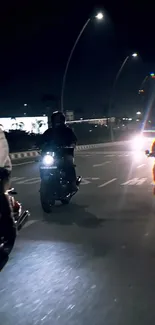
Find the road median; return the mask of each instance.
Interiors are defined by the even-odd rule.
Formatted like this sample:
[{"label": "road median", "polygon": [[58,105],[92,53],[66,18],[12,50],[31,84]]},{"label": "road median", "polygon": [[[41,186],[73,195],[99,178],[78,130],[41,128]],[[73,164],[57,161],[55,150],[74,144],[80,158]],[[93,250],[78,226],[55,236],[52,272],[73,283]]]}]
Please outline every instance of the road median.
[{"label": "road median", "polygon": [[[97,144],[81,145],[80,145],[76,147],[76,151],[86,150],[96,148],[102,148],[107,147],[118,146],[126,144],[127,144],[131,141],[119,141],[117,142],[101,143]],[[28,150],[30,151],[17,152],[11,153],[10,156],[11,160],[27,159],[31,159],[37,157],[39,154],[37,150]]]}]

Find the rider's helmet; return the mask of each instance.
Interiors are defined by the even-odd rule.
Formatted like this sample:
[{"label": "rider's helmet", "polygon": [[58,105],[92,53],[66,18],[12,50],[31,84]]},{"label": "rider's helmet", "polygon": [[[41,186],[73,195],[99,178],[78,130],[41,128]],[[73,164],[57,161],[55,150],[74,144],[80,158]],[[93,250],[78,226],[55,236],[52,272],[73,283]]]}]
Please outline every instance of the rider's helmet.
[{"label": "rider's helmet", "polygon": [[65,124],[65,116],[62,112],[58,111],[57,111],[53,112],[53,113],[51,117],[51,121],[52,127],[53,127],[55,128]]}]

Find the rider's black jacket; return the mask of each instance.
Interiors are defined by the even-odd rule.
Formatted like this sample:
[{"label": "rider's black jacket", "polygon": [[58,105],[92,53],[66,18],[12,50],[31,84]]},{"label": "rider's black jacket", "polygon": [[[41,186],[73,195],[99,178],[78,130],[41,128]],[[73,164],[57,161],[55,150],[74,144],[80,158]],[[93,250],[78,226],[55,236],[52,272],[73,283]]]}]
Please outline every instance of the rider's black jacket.
[{"label": "rider's black jacket", "polygon": [[72,129],[65,125],[63,125],[56,128],[51,128],[47,129],[41,137],[40,148],[50,147],[56,146],[59,147],[71,146],[72,144],[76,145],[77,139],[76,135],[75,134]]}]

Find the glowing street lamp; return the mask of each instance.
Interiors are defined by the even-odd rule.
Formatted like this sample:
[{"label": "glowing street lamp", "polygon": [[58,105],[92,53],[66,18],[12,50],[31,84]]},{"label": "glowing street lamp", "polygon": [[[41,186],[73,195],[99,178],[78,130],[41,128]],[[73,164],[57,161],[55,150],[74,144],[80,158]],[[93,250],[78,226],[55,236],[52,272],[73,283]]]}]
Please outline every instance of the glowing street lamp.
[{"label": "glowing street lamp", "polygon": [[94,17],[100,20],[103,19],[103,14],[100,12]]},{"label": "glowing street lamp", "polygon": [[137,115],[141,115],[141,112],[139,111],[136,112]]},{"label": "glowing street lamp", "polygon": [[133,57],[137,57],[139,55],[137,53],[133,53],[132,56]]}]

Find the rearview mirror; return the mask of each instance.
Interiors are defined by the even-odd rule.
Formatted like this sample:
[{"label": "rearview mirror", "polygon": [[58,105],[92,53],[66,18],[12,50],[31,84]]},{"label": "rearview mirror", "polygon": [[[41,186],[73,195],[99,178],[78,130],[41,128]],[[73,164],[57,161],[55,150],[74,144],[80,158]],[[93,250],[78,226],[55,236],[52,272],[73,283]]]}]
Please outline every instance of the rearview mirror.
[{"label": "rearview mirror", "polygon": [[149,153],[149,150],[145,150],[145,154],[148,155],[149,155],[150,151]]}]

